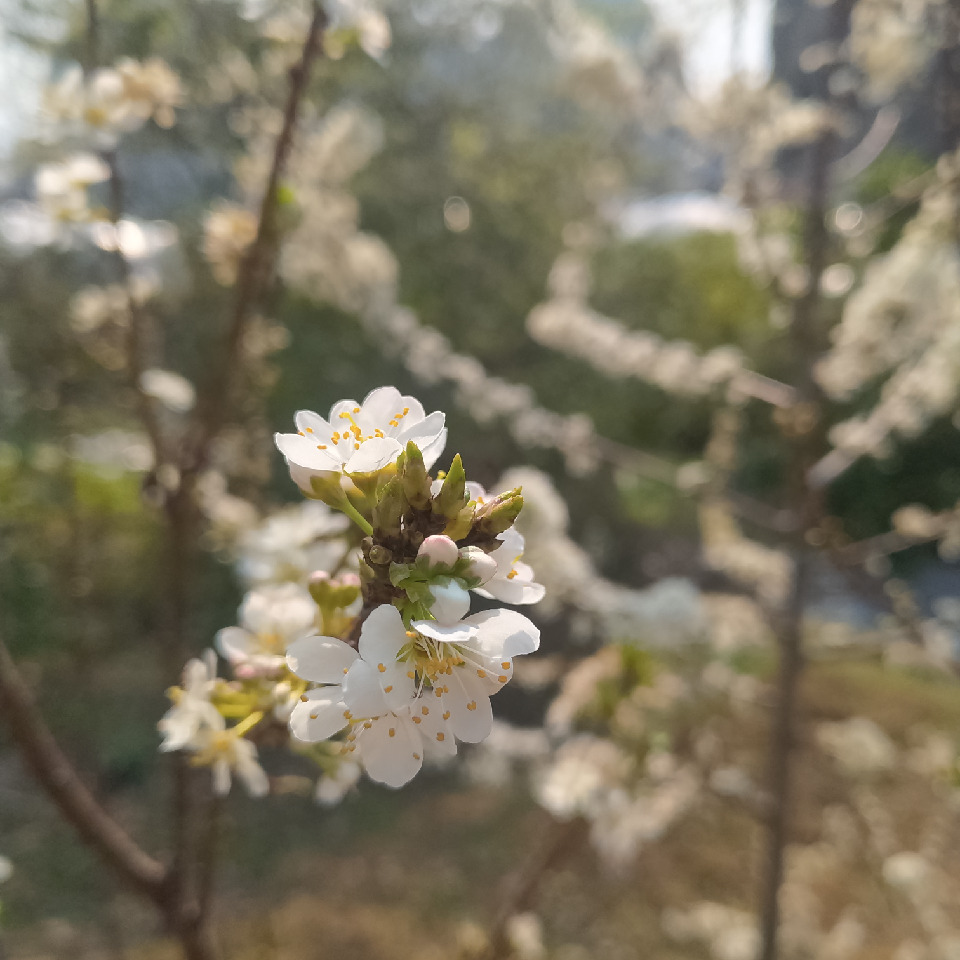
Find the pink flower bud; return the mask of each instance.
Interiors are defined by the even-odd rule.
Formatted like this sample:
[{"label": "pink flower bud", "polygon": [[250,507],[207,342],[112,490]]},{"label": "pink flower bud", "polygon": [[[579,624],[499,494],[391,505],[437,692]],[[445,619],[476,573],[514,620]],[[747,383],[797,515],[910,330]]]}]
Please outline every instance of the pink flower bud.
[{"label": "pink flower bud", "polygon": [[498,569],[497,561],[478,547],[471,546],[461,549],[460,554],[461,558],[469,560],[467,574],[480,580],[481,584],[486,583],[495,575]]},{"label": "pink flower bud", "polygon": [[455,564],[459,556],[458,549],[454,541],[445,535],[434,535],[426,538],[421,545],[418,551],[418,559],[425,556],[430,566],[443,565],[451,567]]}]

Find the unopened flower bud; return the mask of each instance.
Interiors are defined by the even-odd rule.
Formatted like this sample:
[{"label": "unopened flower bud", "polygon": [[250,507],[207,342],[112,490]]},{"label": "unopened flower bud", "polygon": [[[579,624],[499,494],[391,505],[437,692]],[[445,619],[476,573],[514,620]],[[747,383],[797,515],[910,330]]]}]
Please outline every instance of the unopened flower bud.
[{"label": "unopened flower bud", "polygon": [[433,535],[425,538],[418,551],[418,558],[425,558],[430,566],[442,565],[451,568],[456,562],[459,556],[457,547],[453,540],[443,535]]},{"label": "unopened flower bud", "polygon": [[329,603],[333,587],[329,574],[323,570],[317,570],[310,575],[307,581],[307,588],[315,602],[320,606],[324,606]]},{"label": "unopened flower bud", "polygon": [[332,598],[334,605],[339,608],[344,608],[349,606],[356,600],[360,593],[360,578],[355,574],[345,574],[333,583],[336,588],[333,593]]},{"label": "unopened flower bud", "polygon": [[475,504],[469,503],[461,509],[457,516],[448,522],[443,531],[443,535],[455,540],[461,539],[467,536],[471,530],[473,525],[475,513]]},{"label": "unopened flower bud", "polygon": [[466,490],[466,478],[461,459],[459,454],[454,457],[449,471],[443,481],[440,491],[433,500],[433,512],[446,517],[451,520],[455,519],[468,501]]},{"label": "unopened flower bud", "polygon": [[402,459],[401,481],[404,493],[409,504],[415,509],[422,510],[429,506],[431,497],[430,486],[430,479],[427,473],[421,452],[413,441],[409,441]]},{"label": "unopened flower bud", "polygon": [[521,494],[521,488],[518,487],[499,495],[483,504],[477,512],[476,519],[476,525],[480,532],[486,536],[495,537],[502,533],[513,525],[523,506],[523,498]]},{"label": "unopened flower bud", "polygon": [[383,488],[377,503],[373,511],[373,526],[380,536],[388,537],[393,536],[399,536],[401,529],[401,519],[407,507],[407,503],[403,493],[403,488],[400,480],[394,479]]},{"label": "unopened flower bud", "polygon": [[468,546],[459,551],[461,558],[468,561],[467,574],[471,577],[478,579],[481,584],[485,583],[496,574],[498,567],[496,560],[477,546]]},{"label": "unopened flower bud", "polygon": [[433,598],[433,602],[430,609],[433,616],[443,625],[451,625],[458,622],[469,612],[470,602],[468,590],[452,579],[444,582],[437,582],[430,585],[429,589]]}]

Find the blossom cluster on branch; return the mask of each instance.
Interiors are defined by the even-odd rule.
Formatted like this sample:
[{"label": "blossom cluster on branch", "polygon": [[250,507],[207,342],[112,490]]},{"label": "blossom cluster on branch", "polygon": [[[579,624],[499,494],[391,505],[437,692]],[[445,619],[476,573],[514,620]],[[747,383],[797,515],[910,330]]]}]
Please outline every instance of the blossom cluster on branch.
[{"label": "blossom cluster on branch", "polygon": [[[372,779],[397,787],[409,781],[427,760],[453,757],[457,742],[477,743],[489,736],[493,721],[490,699],[513,677],[513,658],[537,651],[541,633],[529,619],[512,609],[488,606],[471,615],[470,591],[485,599],[517,605],[536,603],[545,592],[523,559],[524,537],[513,527],[524,501],[519,487],[493,496],[467,479],[458,455],[445,474],[429,475],[447,440],[442,412],[426,413],[416,399],[387,386],[373,391],[362,403],[347,399],[334,405],[327,418],[306,410],[296,414],[297,433],[275,435],[292,477],[306,496],[342,514],[354,527],[346,529],[318,508],[317,524],[304,536],[302,510],[246,536],[242,569],[248,580],[259,581],[242,602],[239,626],[221,630],[216,647],[230,665],[233,680],[216,679],[209,661],[190,661],[181,687],[171,690],[172,707],[161,723],[164,750],[188,750],[194,763],[212,766],[218,791],[228,790],[231,770],[257,795],[269,786],[255,759],[255,740],[269,726],[288,725],[294,744],[320,745],[309,749],[327,771],[320,796],[337,793],[330,783],[350,785],[360,765]],[[306,570],[324,560],[329,569]]]}]

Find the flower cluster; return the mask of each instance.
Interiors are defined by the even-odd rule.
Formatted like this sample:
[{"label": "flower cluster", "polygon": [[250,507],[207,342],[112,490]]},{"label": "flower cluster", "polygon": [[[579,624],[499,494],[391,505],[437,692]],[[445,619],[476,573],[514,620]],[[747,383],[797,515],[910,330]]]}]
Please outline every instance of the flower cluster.
[{"label": "flower cluster", "polygon": [[277,515],[240,538],[240,574],[253,586],[240,608],[240,625],[220,630],[215,647],[231,666],[233,681],[216,680],[209,664],[193,660],[162,724],[164,748],[189,750],[195,762],[213,766],[218,790],[227,787],[232,770],[256,793],[266,781],[251,772],[256,764],[252,740],[268,726],[288,723],[292,746],[318,760],[327,775],[318,786],[317,798],[329,803],[353,783],[361,766],[372,779],[397,787],[409,781],[427,760],[454,756],[457,742],[477,743],[490,735],[493,720],[490,698],[513,677],[513,659],[539,649],[539,630],[527,617],[499,606],[470,614],[470,591],[487,600],[523,606],[539,601],[545,592],[523,559],[524,538],[513,526],[524,502],[519,487],[493,497],[467,479],[458,456],[447,472],[434,478],[428,472],[442,452],[447,435],[443,413],[427,414],[416,399],[387,386],[371,392],[361,404],[349,399],[335,404],[326,418],[307,410],[296,414],[297,433],[275,435],[295,482],[310,501]]},{"label": "flower cluster", "polygon": [[49,118],[67,130],[91,139],[96,146],[106,149],[114,146],[119,136],[137,129],[152,118],[161,127],[172,127],[175,121],[175,109],[183,103],[183,94],[178,77],[165,62],[156,57],[142,63],[125,57],[112,68],[101,68],[85,76],[79,65],[69,68],[58,81],[45,92],[44,109]]},{"label": "flower cluster", "polygon": [[544,345],[584,359],[597,370],[611,377],[632,377],[649,382],[676,394],[695,397],[709,394],[718,388],[736,383],[742,372],[743,360],[739,350],[730,346],[719,347],[702,356],[689,342],[668,342],[648,331],[628,329],[618,321],[597,313],[587,303],[589,268],[581,254],[567,250],[556,261],[550,276],[551,298],[533,309],[527,319],[527,329],[533,339]]}]

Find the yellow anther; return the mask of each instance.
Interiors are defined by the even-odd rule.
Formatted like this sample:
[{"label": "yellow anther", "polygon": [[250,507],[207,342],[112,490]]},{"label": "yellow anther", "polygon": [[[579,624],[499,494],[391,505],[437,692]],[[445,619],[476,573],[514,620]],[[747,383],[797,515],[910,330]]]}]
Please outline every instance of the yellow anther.
[{"label": "yellow anther", "polygon": [[349,669],[348,667],[344,667],[341,672],[345,675],[348,673]]},{"label": "yellow anther", "polygon": [[482,669],[478,669],[477,672],[477,676],[482,679],[486,677],[486,673],[487,672]]},{"label": "yellow anther", "polygon": [[437,687],[434,692],[436,697],[441,697],[443,692],[442,688]]},{"label": "yellow anther", "polygon": [[395,728],[391,727],[388,732],[389,732],[389,737],[393,738],[396,734],[396,732]]},{"label": "yellow anther", "polygon": [[443,732],[439,732],[436,734],[436,738],[438,742],[443,742],[445,739],[445,735]]},{"label": "yellow anther", "polygon": [[361,445],[359,442],[355,442],[354,445],[355,449],[358,450],[359,450]]},{"label": "yellow anther", "polygon": [[358,406],[353,408],[353,413],[359,413],[361,408]]},{"label": "yellow anther", "polygon": [[343,716],[346,720],[350,720],[352,719],[352,715],[351,711],[348,709],[344,711],[343,712]]},{"label": "yellow anther", "polygon": [[422,721],[422,717],[413,716],[411,719],[415,724],[420,724]]},{"label": "yellow anther", "polygon": [[416,675],[414,670],[411,670],[407,672],[407,677],[414,680]]},{"label": "yellow anther", "polygon": [[467,709],[471,711],[473,711],[477,709],[477,703],[475,700],[470,702],[467,705]]},{"label": "yellow anther", "polygon": [[318,450],[323,450],[327,449],[327,446],[322,444],[318,444],[317,447]]},{"label": "yellow anther", "polygon": [[421,707],[421,711],[423,715],[429,715],[429,708],[425,705]]},{"label": "yellow anther", "polygon": [[374,435],[379,438],[384,438],[385,435],[384,435],[383,431],[379,428],[375,428],[375,430]]},{"label": "yellow anther", "polygon": [[386,672],[386,668],[384,664],[383,663],[379,663],[377,668],[380,673],[384,673]]},{"label": "yellow anther", "polygon": [[318,715],[317,713],[313,713],[311,714],[310,715],[310,720],[314,720],[318,719]]},{"label": "yellow anther", "polygon": [[511,664],[509,661],[505,661],[501,663],[501,665],[502,669],[507,670],[510,668]]},{"label": "yellow anther", "polygon": [[511,580],[518,576],[518,572],[514,569],[512,569],[507,575],[507,579]]},{"label": "yellow anther", "polygon": [[408,407],[404,407],[402,415],[404,416],[408,414],[410,408]]},{"label": "yellow anther", "polygon": [[390,693],[393,689],[393,685],[389,685],[384,688],[384,692],[386,693]]},{"label": "yellow anther", "polygon": [[372,722],[368,721],[365,721],[363,725],[365,729],[370,729],[372,726]]},{"label": "yellow anther", "polygon": [[444,712],[442,716],[443,720],[447,720],[450,718],[451,714],[449,710]]},{"label": "yellow anther", "polygon": [[508,677],[505,675],[501,675],[497,678],[500,683],[504,683],[508,681]]},{"label": "yellow anther", "polygon": [[421,755],[417,753],[413,753],[412,755],[414,759],[418,761],[421,760]]},{"label": "yellow anther", "polygon": [[313,428],[309,427],[306,427],[305,430],[308,433],[314,433]]},{"label": "yellow anther", "polygon": [[301,695],[300,698],[301,702],[309,702],[309,698],[305,695]]},{"label": "yellow anther", "polygon": [[305,436],[304,432],[298,430],[298,435],[303,436]]}]

